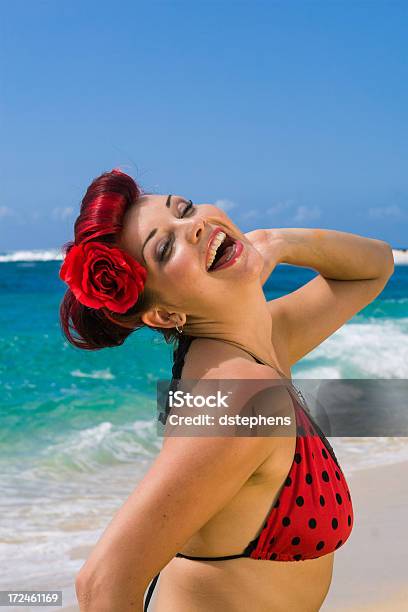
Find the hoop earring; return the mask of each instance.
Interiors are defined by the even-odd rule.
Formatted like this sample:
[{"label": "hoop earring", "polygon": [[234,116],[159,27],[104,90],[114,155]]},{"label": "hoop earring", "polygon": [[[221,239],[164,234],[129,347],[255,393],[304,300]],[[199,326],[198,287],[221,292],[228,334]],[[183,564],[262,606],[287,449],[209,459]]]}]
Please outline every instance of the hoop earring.
[{"label": "hoop earring", "polygon": [[177,323],[175,326],[177,330],[178,333],[181,334],[183,333],[182,327],[181,329],[179,329]]}]

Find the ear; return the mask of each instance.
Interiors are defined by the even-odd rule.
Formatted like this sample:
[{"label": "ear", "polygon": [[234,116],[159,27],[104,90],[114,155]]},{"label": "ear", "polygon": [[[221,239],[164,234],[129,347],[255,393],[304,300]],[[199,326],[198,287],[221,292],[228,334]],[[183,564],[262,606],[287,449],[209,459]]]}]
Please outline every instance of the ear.
[{"label": "ear", "polygon": [[151,309],[140,315],[141,320],[147,325],[152,327],[171,328],[175,327],[176,323],[179,326],[183,326],[186,320],[186,316],[181,313],[171,313],[165,309],[155,308],[151,308]]}]

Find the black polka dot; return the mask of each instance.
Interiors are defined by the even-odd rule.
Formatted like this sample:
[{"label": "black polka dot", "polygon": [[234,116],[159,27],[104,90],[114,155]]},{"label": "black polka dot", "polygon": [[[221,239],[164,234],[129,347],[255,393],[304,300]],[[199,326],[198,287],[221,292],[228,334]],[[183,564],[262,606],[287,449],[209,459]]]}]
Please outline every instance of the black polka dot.
[{"label": "black polka dot", "polygon": [[348,515],[348,526],[351,526],[351,521],[352,523],[351,517],[352,516]]},{"label": "black polka dot", "polygon": [[264,526],[263,524],[263,528],[264,530],[267,526],[268,524],[268,521],[265,521]]},{"label": "black polka dot", "polygon": [[276,554],[275,552],[271,554],[270,558],[271,560],[275,560],[277,556],[277,552]]},{"label": "black polka dot", "polygon": [[269,546],[272,546],[275,542],[275,538],[274,536],[270,539],[269,544]]},{"label": "black polka dot", "polygon": [[292,480],[290,476],[288,476],[285,481],[285,486],[290,486],[292,484]]},{"label": "black polka dot", "polygon": [[324,546],[325,545],[324,541],[319,541],[316,546],[316,550],[321,550]]},{"label": "black polka dot", "polygon": [[338,503],[338,504],[342,504],[342,498],[340,494],[338,493],[336,493],[336,499]]},{"label": "black polka dot", "polygon": [[291,542],[294,546],[299,544],[300,542],[300,537],[297,536],[293,538]]},{"label": "black polka dot", "polygon": [[323,507],[325,504],[325,499],[323,495],[320,495],[320,500],[319,498],[320,504]]},{"label": "black polka dot", "polygon": [[316,520],[317,519],[311,518],[308,523],[309,527],[313,529],[316,528],[317,523]]},{"label": "black polka dot", "polygon": [[262,558],[262,556],[258,556],[258,560],[261,560]]},{"label": "black polka dot", "polygon": [[335,549],[338,549],[342,544],[342,540],[339,540],[337,544],[336,545]]},{"label": "black polka dot", "polygon": [[278,508],[280,503],[280,500],[278,499],[275,504],[274,507],[274,508]]},{"label": "black polka dot", "polygon": [[337,479],[340,480],[341,478],[339,473],[336,469],[335,474]]},{"label": "black polka dot", "polygon": [[290,525],[290,521],[291,522],[289,517],[288,516],[284,516],[286,517],[283,517],[282,522],[283,526],[285,526],[285,527]]},{"label": "black polka dot", "polygon": [[303,506],[304,502],[304,498],[302,496],[298,496],[296,499],[296,504],[299,506]]},{"label": "black polka dot", "polygon": [[337,529],[338,525],[338,521],[337,518],[333,518],[332,521],[332,527],[333,529]]},{"label": "black polka dot", "polygon": [[296,560],[301,560],[302,556],[301,554],[297,554],[293,556],[293,559]]},{"label": "black polka dot", "polygon": [[325,449],[323,448],[321,449],[322,455],[326,460],[328,457],[328,455]]},{"label": "black polka dot", "polygon": [[301,461],[301,454],[299,453],[295,453],[294,460],[298,465]]},{"label": "black polka dot", "polygon": [[325,469],[322,473],[322,478],[325,482],[329,482],[330,478],[329,480],[329,475]]},{"label": "black polka dot", "polygon": [[314,460],[314,452],[312,452],[312,457]]},{"label": "black polka dot", "polygon": [[312,475],[309,473],[307,473],[305,477],[306,483],[310,485],[311,483],[312,485],[313,478],[312,480]]}]

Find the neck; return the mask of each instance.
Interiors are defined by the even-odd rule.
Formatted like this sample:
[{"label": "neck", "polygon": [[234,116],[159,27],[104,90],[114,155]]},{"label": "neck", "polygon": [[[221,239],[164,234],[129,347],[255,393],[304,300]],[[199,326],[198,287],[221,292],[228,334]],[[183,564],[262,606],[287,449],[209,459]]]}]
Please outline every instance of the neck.
[{"label": "neck", "polygon": [[211,320],[191,316],[184,327],[186,333],[192,336],[219,339],[231,342],[247,350],[269,364],[276,364],[276,357],[272,341],[272,318],[261,285],[257,285],[256,290],[252,286],[250,292],[231,303],[225,302],[215,314]]}]

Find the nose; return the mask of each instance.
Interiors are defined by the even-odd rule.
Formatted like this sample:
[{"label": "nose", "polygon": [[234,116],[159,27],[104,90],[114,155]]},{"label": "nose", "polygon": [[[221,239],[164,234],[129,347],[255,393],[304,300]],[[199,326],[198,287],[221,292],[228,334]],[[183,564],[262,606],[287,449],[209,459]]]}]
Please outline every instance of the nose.
[{"label": "nose", "polygon": [[195,244],[201,240],[204,234],[204,230],[206,222],[203,218],[199,217],[193,219],[191,224],[187,231],[187,238],[191,243]]}]

